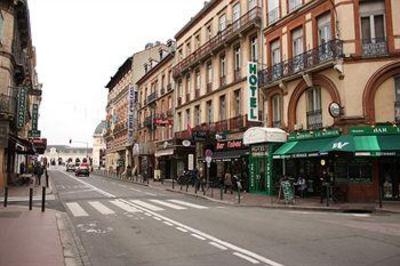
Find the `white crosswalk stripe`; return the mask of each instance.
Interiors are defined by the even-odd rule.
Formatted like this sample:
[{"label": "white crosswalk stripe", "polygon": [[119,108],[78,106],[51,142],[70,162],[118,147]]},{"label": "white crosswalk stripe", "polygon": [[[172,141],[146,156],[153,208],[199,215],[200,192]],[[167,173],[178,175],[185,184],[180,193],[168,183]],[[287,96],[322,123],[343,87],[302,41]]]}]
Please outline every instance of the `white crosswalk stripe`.
[{"label": "white crosswalk stripe", "polygon": [[168,202],[160,201],[162,200],[158,200],[152,199],[154,200],[149,200],[152,202],[167,207],[178,210],[183,210],[188,208],[184,207],[174,204]]},{"label": "white crosswalk stripe", "polygon": [[132,213],[143,212],[125,203],[118,200],[114,200],[109,202],[111,203],[127,212],[128,212]]},{"label": "white crosswalk stripe", "polygon": [[66,205],[69,209],[74,217],[79,217],[88,216],[88,214],[78,203],[74,202],[70,203],[66,203]]},{"label": "white crosswalk stripe", "polygon": [[208,207],[204,206],[191,203],[179,200],[169,200],[167,201],[182,205],[189,207],[191,207],[197,209],[208,209]]},{"label": "white crosswalk stripe", "polygon": [[164,209],[160,207],[150,204],[140,200],[131,200],[131,202],[145,208],[150,210],[153,211],[163,211]]},{"label": "white crosswalk stripe", "polygon": [[115,214],[115,212],[109,208],[107,207],[103,204],[97,201],[93,201],[95,202],[89,202],[90,205],[102,214],[105,215]]}]

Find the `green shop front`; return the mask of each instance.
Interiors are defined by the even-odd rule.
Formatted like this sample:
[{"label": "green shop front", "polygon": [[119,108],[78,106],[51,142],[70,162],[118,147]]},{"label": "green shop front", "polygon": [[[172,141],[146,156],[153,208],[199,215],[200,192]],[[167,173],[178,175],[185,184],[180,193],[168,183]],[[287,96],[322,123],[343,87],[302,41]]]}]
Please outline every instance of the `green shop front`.
[{"label": "green shop front", "polygon": [[280,175],[281,166],[273,162],[273,152],[281,145],[287,141],[287,133],[281,129],[273,128],[254,127],[249,129],[244,133],[243,140],[245,145],[249,146],[250,150],[249,157],[249,164],[248,168],[249,174],[249,191],[252,193],[257,193],[269,195],[274,195],[276,192],[276,185],[278,182]]}]

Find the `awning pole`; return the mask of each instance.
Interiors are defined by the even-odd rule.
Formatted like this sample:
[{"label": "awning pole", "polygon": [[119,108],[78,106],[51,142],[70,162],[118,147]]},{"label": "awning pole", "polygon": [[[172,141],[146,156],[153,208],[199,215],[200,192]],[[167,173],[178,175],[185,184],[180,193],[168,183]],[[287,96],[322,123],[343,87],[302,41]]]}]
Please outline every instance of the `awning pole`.
[{"label": "awning pole", "polygon": [[286,162],[285,158],[283,158],[282,165],[283,174],[285,177],[286,173]]}]

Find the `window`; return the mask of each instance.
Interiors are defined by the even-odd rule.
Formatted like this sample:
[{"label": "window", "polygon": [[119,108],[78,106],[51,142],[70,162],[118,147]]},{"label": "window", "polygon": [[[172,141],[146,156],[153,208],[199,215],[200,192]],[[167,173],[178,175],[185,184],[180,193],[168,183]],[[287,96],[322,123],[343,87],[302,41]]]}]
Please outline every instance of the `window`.
[{"label": "window", "polygon": [[280,18],[279,1],[280,0],[268,0],[268,24],[271,24],[275,22]]},{"label": "window", "polygon": [[234,69],[235,71],[239,71],[241,67],[241,51],[240,46],[238,46],[234,48]]},{"label": "window", "polygon": [[206,105],[207,117],[207,121],[205,121],[209,124],[213,122],[213,116],[212,118],[213,113],[212,108],[212,101],[210,100],[211,101],[207,101]]},{"label": "window", "polygon": [[191,116],[190,118],[191,114],[190,109],[186,109],[185,122],[185,127],[189,128],[191,125]]},{"label": "window", "polygon": [[177,114],[177,125],[176,125],[178,133],[180,131],[182,131],[182,116],[180,112],[178,113]]},{"label": "window", "polygon": [[302,1],[304,0],[288,0],[289,8],[289,12],[290,12],[298,8],[302,5]]},{"label": "window", "polygon": [[213,70],[212,61],[208,61],[210,62],[207,62],[207,84],[212,84],[213,80]]},{"label": "window", "polygon": [[225,14],[219,17],[219,31],[221,31],[225,30],[226,26],[226,16]]},{"label": "window", "polygon": [[195,115],[194,120],[195,126],[196,126],[200,125],[201,121],[200,120],[200,105],[196,105],[194,111],[194,117]]},{"label": "window", "polygon": [[395,120],[398,124],[400,121],[400,76],[396,77],[395,78]]},{"label": "window", "polygon": [[250,40],[250,55],[251,61],[256,62],[258,62],[258,41],[257,36],[253,36]]},{"label": "window", "polygon": [[189,56],[191,53],[191,43],[189,42],[187,42],[186,47],[186,56]]},{"label": "window", "polygon": [[164,89],[165,87],[165,75],[162,75],[161,82],[161,89]]},{"label": "window", "polygon": [[191,77],[189,73],[187,76],[187,82],[186,86],[187,84],[186,89],[186,94],[190,94],[192,89],[192,86]]},{"label": "window", "polygon": [[220,76],[221,78],[226,76],[226,64],[225,55],[221,55],[220,60]]},{"label": "window", "polygon": [[182,80],[179,80],[178,83],[178,97],[182,97],[183,95],[183,91]]},{"label": "window", "polygon": [[236,3],[233,7],[233,11],[232,20],[234,22],[240,19],[241,13],[241,9],[240,2]]},{"label": "window", "polygon": [[276,80],[282,77],[282,71],[281,58],[280,45],[280,41],[279,39],[274,41],[271,44],[271,58],[272,72],[271,76],[272,80]]},{"label": "window", "polygon": [[240,89],[234,91],[234,105],[233,103],[234,111],[234,115],[235,117],[240,115],[241,113],[241,93]]},{"label": "window", "polygon": [[303,56],[304,49],[303,46],[303,28],[299,28],[292,31],[292,44],[293,64],[293,68],[295,72],[300,70],[304,67]]},{"label": "window", "polygon": [[272,97],[272,126],[276,128],[280,128],[281,126],[281,109],[282,111],[281,104],[281,97],[280,95],[276,95]]},{"label": "window", "polygon": [[212,37],[212,25],[207,25],[206,30],[206,36],[207,40],[210,40]]},{"label": "window", "polygon": [[319,87],[315,87],[307,90],[307,128],[310,129],[315,129],[322,128],[322,120],[321,99],[321,90]]},{"label": "window", "polygon": [[200,89],[201,85],[201,80],[200,71],[198,68],[195,73],[196,78],[195,83],[195,89],[198,90]]},{"label": "window", "polygon": [[387,50],[385,28],[385,2],[382,0],[376,1],[365,1],[361,2],[360,8],[361,24],[361,29],[363,49],[363,56],[372,56],[387,55]]},{"label": "window", "polygon": [[200,34],[198,33],[195,37],[195,49],[198,49],[200,46],[201,45]]},{"label": "window", "polygon": [[183,58],[183,52],[181,48],[180,50],[179,48],[178,53],[179,60],[182,60]]},{"label": "window", "polygon": [[317,18],[318,30],[318,44],[321,45],[331,40],[332,36],[331,31],[331,14],[329,13],[327,13]]},{"label": "window", "polygon": [[257,0],[248,0],[248,9],[249,11],[253,9],[257,6]]},{"label": "window", "polygon": [[226,108],[225,95],[221,96],[220,95],[219,102],[219,120],[222,121],[226,119]]},{"label": "window", "polygon": [[0,43],[1,43],[3,35],[4,19],[0,11]]}]

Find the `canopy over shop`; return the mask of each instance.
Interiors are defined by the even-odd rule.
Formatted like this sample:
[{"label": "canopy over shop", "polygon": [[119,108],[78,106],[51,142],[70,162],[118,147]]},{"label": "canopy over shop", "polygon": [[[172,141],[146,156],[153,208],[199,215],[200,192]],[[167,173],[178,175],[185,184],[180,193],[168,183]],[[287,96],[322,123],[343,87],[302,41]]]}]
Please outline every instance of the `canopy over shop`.
[{"label": "canopy over shop", "polygon": [[243,138],[244,144],[250,146],[249,163],[249,188],[250,192],[271,195],[275,193],[275,184],[277,180],[276,167],[273,163],[272,153],[283,143],[287,141],[287,133],[281,129],[275,128],[253,127],[246,131]]}]

